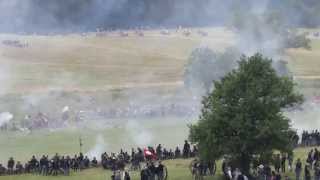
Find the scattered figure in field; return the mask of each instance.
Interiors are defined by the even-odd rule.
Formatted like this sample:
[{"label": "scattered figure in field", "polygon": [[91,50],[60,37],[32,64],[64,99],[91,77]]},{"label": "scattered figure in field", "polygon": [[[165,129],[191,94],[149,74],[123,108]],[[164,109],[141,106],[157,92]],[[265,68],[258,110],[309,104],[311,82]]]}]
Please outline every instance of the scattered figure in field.
[{"label": "scattered figure in field", "polygon": [[286,171],[286,156],[287,155],[283,154],[281,156],[281,169],[282,173],[285,173]]},{"label": "scattered figure in field", "polygon": [[293,152],[291,152],[290,154],[289,152],[287,159],[288,157],[288,168],[291,173],[293,170]]},{"label": "scattered figure in field", "polygon": [[1,176],[5,175],[6,171],[6,169],[1,163],[0,166],[0,176]]},{"label": "scattered figure in field", "polygon": [[310,167],[309,165],[305,165],[304,172],[304,180],[311,180],[311,176]]},{"label": "scattered figure in field", "polygon": [[128,37],[129,35],[129,33],[122,31],[120,31],[119,34],[121,37]]},{"label": "scattered figure in field", "polygon": [[295,172],[296,180],[300,180],[302,169],[302,164],[300,158],[299,158],[296,163],[295,168]]},{"label": "scattered figure in field", "polygon": [[314,165],[314,178],[315,180],[319,180],[320,178],[320,168],[319,161],[316,161]]},{"label": "scattered figure in field", "polygon": [[95,156],[91,162],[92,166],[93,167],[97,167],[98,166],[98,162]]},{"label": "scattered figure in field", "polygon": [[281,180],[281,176],[280,172],[277,172],[275,178],[275,180]]},{"label": "scattered figure in field", "polygon": [[280,172],[281,165],[281,161],[280,154],[277,154],[275,160],[274,165],[276,172]]},{"label": "scattered figure in field", "polygon": [[186,139],[185,142],[183,149],[183,156],[184,158],[188,158],[190,155],[190,150],[191,152],[190,147],[190,145]]},{"label": "scattered figure in field", "polygon": [[140,173],[141,180],[150,180],[151,174],[150,170],[146,167],[148,166],[143,166],[143,167]]},{"label": "scattered figure in field", "polygon": [[156,175],[158,179],[159,180],[165,180],[167,176],[167,172],[164,170],[166,170],[164,165],[163,165],[161,161],[159,161],[158,166],[156,168]]},{"label": "scattered figure in field", "polygon": [[191,162],[190,166],[190,170],[194,180],[202,180],[203,178],[203,173],[202,175],[203,171],[202,173],[203,170],[201,166],[201,162],[197,159],[195,159]]},{"label": "scattered figure in field", "polygon": [[24,170],[22,163],[21,165],[20,161],[17,161],[16,168],[16,174],[22,174],[23,172],[23,168]]},{"label": "scattered figure in field", "polygon": [[176,146],[175,153],[175,158],[180,158],[181,156],[181,151],[178,146],[177,148]]},{"label": "scattered figure in field", "polygon": [[135,33],[137,36],[141,37],[145,36],[144,35],[143,31],[140,30],[136,30]]},{"label": "scattered figure in field", "polygon": [[160,34],[165,35],[170,35],[170,34],[169,30],[165,29],[161,31],[160,30]]},{"label": "scattered figure in field", "polygon": [[8,166],[8,174],[13,174],[14,172],[14,168],[15,162],[12,156],[8,161],[7,168]]},{"label": "scattered figure in field", "polygon": [[156,149],[156,153],[158,158],[161,159],[162,159],[162,148],[161,144],[159,144]]},{"label": "scattered figure in field", "polygon": [[204,37],[207,37],[208,35],[208,33],[202,30],[198,30],[198,34]]},{"label": "scattered figure in field", "polygon": [[189,30],[184,30],[183,33],[183,35],[187,37],[191,35],[191,31]]}]

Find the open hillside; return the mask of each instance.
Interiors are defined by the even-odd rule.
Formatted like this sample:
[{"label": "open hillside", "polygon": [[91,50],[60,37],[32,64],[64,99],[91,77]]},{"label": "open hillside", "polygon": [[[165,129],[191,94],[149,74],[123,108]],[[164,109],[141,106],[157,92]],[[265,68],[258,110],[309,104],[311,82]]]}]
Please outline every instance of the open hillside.
[{"label": "open hillside", "polygon": [[221,50],[233,43],[233,34],[222,28],[208,30],[209,36],[203,37],[195,32],[189,36],[185,36],[180,33],[173,33],[169,35],[164,35],[157,31],[146,31],[143,37],[129,32],[128,37],[121,36],[117,33],[111,33],[102,36],[98,36],[94,33],[84,35],[46,36],[27,36],[1,35],[0,40],[3,41],[7,39],[16,40],[27,43],[29,47],[21,48],[1,46],[1,55],[0,62],[8,68],[6,77],[13,81],[9,85],[10,90],[22,92],[47,90],[47,88],[61,88],[67,91],[78,90],[84,91],[107,90],[111,88],[168,86],[181,85],[182,77],[185,63],[189,55],[194,48],[203,45],[207,45],[215,49]]},{"label": "open hillside", "polygon": [[[221,50],[235,43],[235,34],[223,28],[206,29],[208,36],[202,36],[194,29],[190,30],[191,34],[186,36],[181,32],[177,32],[173,29],[171,34],[163,34],[157,30],[153,30],[145,31],[142,37],[133,32],[128,32],[128,36],[122,36],[116,32],[99,35],[95,33],[43,36],[29,36],[4,34],[0,35],[0,41],[11,40],[17,40],[26,44],[28,47],[20,48],[7,46],[2,43],[0,46],[0,61],[2,65],[0,71],[3,83],[0,92],[19,93],[38,92],[52,90],[77,91],[90,92],[114,89],[137,88],[152,88],[159,89],[158,87],[165,88],[181,86],[183,81],[184,66],[188,57],[193,49],[200,46],[208,46],[215,50]],[[313,38],[312,45],[312,50],[292,49],[287,51],[289,58],[289,65],[291,70],[298,81],[302,83],[302,88],[306,88],[307,92],[311,93],[313,86],[319,87],[320,72],[318,68],[320,64],[319,59],[320,40]]]},{"label": "open hillside", "polygon": [[[214,50],[221,51],[235,43],[236,35],[224,28],[202,29],[207,32],[209,36],[203,36],[194,29],[190,30],[191,34],[187,36],[173,30],[168,34],[155,30],[144,31],[144,35],[140,36],[130,31],[127,37],[117,32],[108,33],[103,35],[94,33],[44,36],[29,36],[4,34],[0,35],[0,41],[17,40],[28,45],[21,48],[6,45],[2,43],[0,47],[0,70],[2,86],[0,87],[1,93],[7,93],[0,100],[1,110],[13,113],[15,121],[23,120],[26,114],[35,115],[39,112],[43,112],[53,120],[59,120],[61,116],[61,111],[65,105],[71,106],[71,110],[75,115],[77,110],[82,110],[86,109],[99,112],[96,107],[103,108],[116,108],[122,106],[126,107],[136,103],[132,108],[139,107],[143,105],[161,109],[165,107],[169,109],[173,107],[170,103],[181,102],[193,106],[195,105],[183,101],[187,95],[182,91],[184,67],[191,52],[195,48],[201,46],[208,46]],[[90,121],[84,123],[85,128],[90,125],[88,132],[82,134],[86,140],[85,150],[89,151],[95,144],[97,136],[102,135],[111,146],[107,148],[116,152],[125,143],[128,148],[139,145],[154,144],[170,139],[170,142],[163,142],[172,148],[187,137],[187,121],[195,118],[188,115],[181,117],[172,117],[157,115],[156,119],[152,116],[143,119],[154,119],[145,124],[140,118],[123,118],[123,120],[114,119],[106,121],[104,116],[96,125]],[[39,137],[37,132],[29,134],[4,134],[0,139],[0,145],[7,148],[0,148],[0,160],[4,160],[12,155],[24,160],[33,154],[54,153],[59,150],[70,149],[65,153],[71,153],[78,149],[72,143],[78,144],[79,130],[68,132],[48,132],[43,134],[34,149],[28,149],[23,146],[17,149],[20,145]],[[288,61],[289,67],[298,83],[301,91],[306,95],[314,96],[319,95],[320,79],[320,39],[312,39],[312,50],[294,49],[287,50]],[[125,138],[120,132],[130,133],[132,137],[154,136],[151,140],[140,144],[139,139]],[[139,119],[134,125],[133,130],[128,124],[130,119]],[[109,132],[117,132],[111,137],[117,137],[109,140]],[[56,144],[60,141],[60,145],[53,149],[50,144]],[[88,113],[89,120],[97,118]],[[172,132],[176,132],[174,138],[168,136]],[[71,139],[64,141],[64,134]],[[18,154],[23,148],[26,154]],[[55,93],[50,91],[60,91],[63,93]],[[165,123],[162,128],[159,122]],[[76,118],[71,116],[72,121]],[[151,106],[155,104],[160,107]],[[163,121],[172,122],[168,124]]]}]

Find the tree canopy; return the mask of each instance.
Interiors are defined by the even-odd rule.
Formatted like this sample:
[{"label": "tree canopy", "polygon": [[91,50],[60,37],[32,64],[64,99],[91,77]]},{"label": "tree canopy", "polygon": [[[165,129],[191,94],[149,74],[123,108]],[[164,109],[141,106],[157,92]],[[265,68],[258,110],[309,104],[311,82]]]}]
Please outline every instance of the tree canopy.
[{"label": "tree canopy", "polygon": [[282,109],[302,102],[303,98],[300,94],[294,91],[294,82],[288,77],[278,76],[276,72],[272,67],[272,60],[262,56],[261,54],[256,54],[250,57],[241,56],[238,69],[234,70],[218,81],[214,81],[214,89],[208,96],[204,97],[202,111],[199,120],[196,124],[190,126],[190,140],[198,145],[201,158],[215,160],[225,156],[231,157],[235,165],[243,170],[243,172],[249,173],[250,165],[256,157],[264,158],[274,150],[278,150],[288,152],[292,150],[290,139],[292,135],[292,131],[289,119],[283,115]]}]

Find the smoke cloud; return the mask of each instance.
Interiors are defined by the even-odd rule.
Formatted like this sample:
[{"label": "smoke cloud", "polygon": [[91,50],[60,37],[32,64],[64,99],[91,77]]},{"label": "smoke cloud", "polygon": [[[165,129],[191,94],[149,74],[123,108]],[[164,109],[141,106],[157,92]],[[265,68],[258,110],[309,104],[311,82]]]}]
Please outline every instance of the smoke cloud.
[{"label": "smoke cloud", "polygon": [[299,107],[295,109],[291,109],[291,110],[285,113],[288,118],[292,120],[292,125],[298,132],[300,135],[302,132],[302,130],[307,130],[311,131],[312,130],[316,130],[320,125],[320,104],[319,100],[315,100],[309,99],[303,104]]},{"label": "smoke cloud", "polygon": [[152,133],[143,127],[143,124],[140,123],[134,120],[129,120],[125,128],[129,135],[127,136],[130,137],[131,137],[135,145],[136,145],[139,147],[144,147],[149,146],[152,142],[153,138],[154,138]]},{"label": "smoke cloud", "polygon": [[318,19],[320,7],[318,1],[312,1],[308,2],[304,1],[294,3],[290,0],[284,0],[280,2],[276,0],[263,0],[259,1],[253,0],[206,0],[202,1],[184,0],[183,2],[174,0],[71,0],[66,1],[48,0],[44,1],[42,0],[2,0],[0,3],[0,14],[1,18],[0,25],[0,30],[8,32],[30,32],[79,31],[94,30],[97,28],[127,28],[137,26],[177,26],[181,25],[186,26],[203,26],[222,25],[228,22],[234,13],[250,11],[257,15],[267,10],[276,12],[288,22],[293,25],[300,25],[302,24],[310,26],[319,25],[319,19]]},{"label": "smoke cloud", "polygon": [[6,124],[10,122],[13,118],[13,115],[9,112],[2,112],[4,113],[0,113],[0,127],[1,127]]},{"label": "smoke cloud", "polygon": [[102,135],[98,135],[96,138],[96,142],[95,146],[86,153],[85,154],[89,159],[93,159],[94,157],[99,161],[101,161],[101,153],[102,155],[105,151],[106,153],[107,144],[106,144],[104,139]]}]

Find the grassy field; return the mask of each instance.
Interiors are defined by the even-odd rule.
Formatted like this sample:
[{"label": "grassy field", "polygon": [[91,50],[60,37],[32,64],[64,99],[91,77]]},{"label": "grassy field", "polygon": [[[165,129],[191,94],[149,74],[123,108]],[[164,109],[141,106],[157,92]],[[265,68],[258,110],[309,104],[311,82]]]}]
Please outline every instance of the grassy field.
[{"label": "grassy field", "polygon": [[[8,39],[29,43],[29,48],[17,48],[0,45],[0,79],[1,83],[0,94],[10,92],[7,96],[0,99],[0,109],[14,113],[18,113],[24,109],[23,102],[18,96],[28,97],[31,95],[49,104],[43,96],[47,96],[48,91],[55,90],[69,92],[74,100],[86,94],[94,97],[101,104],[109,106],[117,104],[117,97],[125,95],[120,102],[127,105],[130,100],[122,101],[127,97],[137,97],[138,92],[143,91],[141,95],[146,96],[150,95],[150,99],[158,99],[156,95],[164,95],[160,99],[171,99],[172,94],[181,94],[180,89],[183,84],[183,76],[184,66],[190,53],[195,47],[208,46],[216,50],[222,50],[226,47],[234,44],[235,35],[223,28],[206,29],[210,36],[203,37],[194,32],[188,37],[175,33],[168,35],[162,35],[157,31],[146,31],[144,38],[131,34],[127,37],[121,37],[115,33],[104,37],[96,37],[94,33],[86,36],[77,35],[55,36],[21,36],[5,34],[0,34],[0,41]],[[9,156],[13,156],[22,161],[26,161],[32,155],[52,154],[56,153],[65,154],[72,154],[79,151],[79,136],[84,140],[83,152],[88,152],[98,144],[97,139],[101,136],[104,142],[103,149],[109,152],[116,151],[123,147],[128,149],[138,146],[155,145],[160,142],[165,146],[172,148],[181,144],[188,134],[187,123],[189,119],[161,118],[157,119],[139,120],[130,125],[129,120],[119,120],[123,124],[115,128],[100,128],[98,124],[91,124],[93,127],[82,127],[78,129],[60,130],[45,132],[34,132],[29,134],[21,133],[0,133],[0,162],[5,163]],[[320,39],[312,39],[312,50],[294,49],[287,50],[288,64],[301,91],[308,96],[320,95]],[[189,162],[184,160],[165,161],[170,171],[170,179],[191,179],[188,168]],[[91,179],[95,180],[106,179],[110,174],[99,169],[92,169],[67,177],[59,177],[59,179],[71,180],[76,179]],[[57,105],[57,110],[48,105],[46,110],[41,105],[37,111],[48,110],[54,112],[60,110],[69,102],[65,96],[61,95],[53,103]],[[55,179],[54,177],[40,177],[27,175],[14,177],[0,177],[0,179],[24,180]],[[296,149],[297,157],[305,157],[307,149]],[[14,114],[20,118],[25,114],[20,115]]]},{"label": "grassy field", "polygon": [[30,47],[24,48],[20,48],[0,46],[0,63],[9,69],[8,78],[13,81],[10,85],[10,90],[19,91],[40,91],[49,87],[61,87],[67,90],[80,90],[85,91],[136,86],[142,86],[171,85],[181,81],[185,62],[191,52],[194,48],[202,45],[206,45],[216,49],[221,50],[233,43],[233,34],[223,28],[208,29],[209,37],[203,37],[194,32],[189,38],[177,33],[170,35],[161,35],[159,31],[147,31],[143,37],[132,34],[127,37],[122,37],[116,34],[111,34],[105,37],[98,37],[93,33],[84,37],[79,35],[53,36],[32,36],[0,35],[0,40],[15,39],[28,43]]},{"label": "grassy field", "polygon": [[[192,180],[192,177],[190,173],[189,168],[190,160],[184,160],[181,159],[177,160],[173,160],[163,162],[167,166],[169,174],[169,180]],[[59,180],[85,180],[89,179],[96,180],[101,180],[110,179],[111,173],[110,171],[105,171],[101,169],[89,169],[91,170],[86,170],[79,173],[74,173],[70,176],[67,177],[63,176],[59,176]],[[21,176],[11,176],[1,177],[0,175],[0,180],[46,180],[57,179],[57,177],[48,177],[29,175],[25,175]],[[299,148],[295,150],[295,159],[301,158],[302,162],[305,162],[306,155],[310,148]],[[213,177],[207,177],[206,180],[220,180],[221,174],[221,163],[220,160],[217,164],[217,174]],[[132,176],[134,180],[139,180],[139,172],[131,172],[131,176]],[[290,172],[285,173],[292,178],[294,177],[294,173]]]},{"label": "grassy field", "polygon": [[8,157],[14,157],[18,160],[26,162],[33,155],[40,156],[44,154],[53,155],[56,153],[73,155],[74,153],[79,152],[79,138],[81,137],[83,145],[82,151],[86,153],[93,149],[98,149],[96,157],[100,157],[99,153],[108,152],[119,152],[122,147],[128,150],[132,148],[141,147],[145,147],[149,145],[157,145],[157,143],[162,143],[164,147],[173,148],[183,145],[183,141],[187,138],[188,134],[187,120],[172,118],[168,118],[164,119],[151,119],[145,120],[141,119],[137,120],[131,119],[127,123],[123,120],[120,127],[101,128],[102,123],[92,124],[94,123],[89,124],[84,127],[73,128],[61,130],[49,131],[37,131],[29,134],[13,132],[3,133],[5,132],[0,133],[0,163],[3,163],[7,161]]}]

